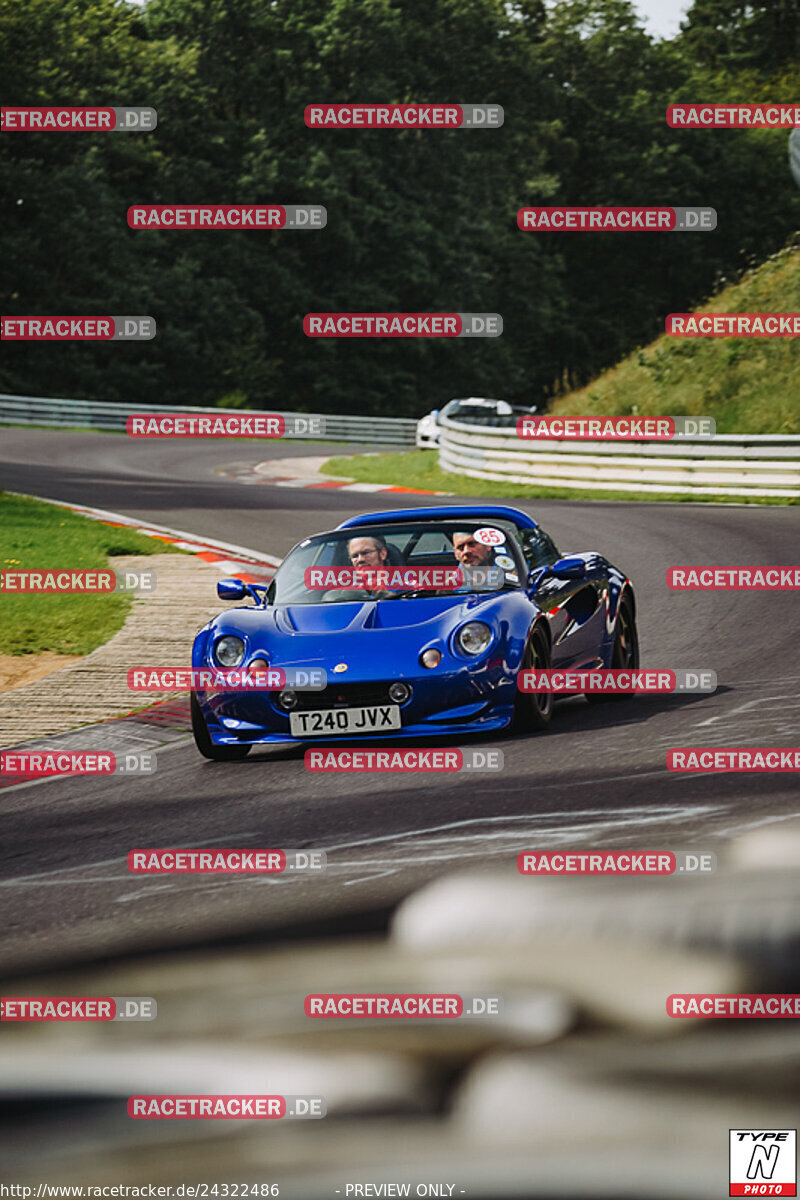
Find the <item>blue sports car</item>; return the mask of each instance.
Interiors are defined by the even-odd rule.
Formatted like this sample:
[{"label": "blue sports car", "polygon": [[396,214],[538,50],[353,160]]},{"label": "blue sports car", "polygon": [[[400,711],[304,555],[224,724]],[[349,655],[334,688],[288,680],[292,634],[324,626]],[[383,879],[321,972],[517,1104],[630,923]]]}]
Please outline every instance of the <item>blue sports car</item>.
[{"label": "blue sports car", "polygon": [[[391,738],[487,733],[512,727],[524,731],[545,730],[552,715],[553,693],[524,693],[516,685],[523,669],[637,667],[639,663],[635,597],[629,578],[597,552],[561,555],[552,538],[532,518],[512,507],[490,505],[444,506],[372,513],[351,518],[334,530],[305,538],[288,554],[268,586],[227,579],[217,585],[221,600],[250,602],[226,609],[199,631],[193,645],[193,667],[200,671],[273,671],[287,682],[273,690],[196,690],[191,697],[193,732],[200,753],[214,760],[242,759],[254,745],[311,743],[336,738]],[[309,691],[294,682],[315,676],[326,684]]]}]

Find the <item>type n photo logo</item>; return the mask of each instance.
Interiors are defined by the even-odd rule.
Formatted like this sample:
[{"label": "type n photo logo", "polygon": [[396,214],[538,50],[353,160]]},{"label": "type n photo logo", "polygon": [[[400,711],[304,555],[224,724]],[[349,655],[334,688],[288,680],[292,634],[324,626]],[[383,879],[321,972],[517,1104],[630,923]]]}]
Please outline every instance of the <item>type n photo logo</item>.
[{"label": "type n photo logo", "polygon": [[796,1197],[796,1130],[730,1130],[729,1177],[729,1196],[773,1196]]}]

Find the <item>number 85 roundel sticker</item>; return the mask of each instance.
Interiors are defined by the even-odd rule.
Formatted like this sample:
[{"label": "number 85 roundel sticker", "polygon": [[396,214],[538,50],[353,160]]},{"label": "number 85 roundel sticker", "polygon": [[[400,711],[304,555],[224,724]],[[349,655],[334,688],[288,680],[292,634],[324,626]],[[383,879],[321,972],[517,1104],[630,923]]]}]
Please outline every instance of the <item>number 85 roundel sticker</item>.
[{"label": "number 85 roundel sticker", "polygon": [[487,546],[497,546],[506,542],[506,535],[499,529],[492,527],[483,527],[474,532],[473,536],[477,542]]}]

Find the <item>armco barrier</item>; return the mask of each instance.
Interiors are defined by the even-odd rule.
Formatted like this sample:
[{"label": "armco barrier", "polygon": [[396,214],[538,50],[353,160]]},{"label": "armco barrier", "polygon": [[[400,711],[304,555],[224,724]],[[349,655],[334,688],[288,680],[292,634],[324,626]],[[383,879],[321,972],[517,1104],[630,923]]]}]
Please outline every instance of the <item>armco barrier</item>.
[{"label": "armco barrier", "polygon": [[[159,405],[129,405],[101,402],[31,397],[0,394],[0,424],[72,427],[86,427],[99,430],[124,431],[127,417],[133,413],[153,413],[168,412],[242,415],[243,410],[191,407],[173,407],[166,403]],[[326,434],[312,433],[293,435],[316,440],[362,443],[378,443],[407,446],[415,445],[416,419],[345,415],[280,412],[285,417],[323,417],[325,424]],[[265,405],[263,411],[278,412]]]},{"label": "armco barrier", "polygon": [[624,443],[553,440],[535,443],[518,438],[514,429],[480,428],[440,417],[441,427],[439,462],[444,471],[481,479],[592,491],[749,497],[800,498],[800,435],[720,435],[711,440]]}]

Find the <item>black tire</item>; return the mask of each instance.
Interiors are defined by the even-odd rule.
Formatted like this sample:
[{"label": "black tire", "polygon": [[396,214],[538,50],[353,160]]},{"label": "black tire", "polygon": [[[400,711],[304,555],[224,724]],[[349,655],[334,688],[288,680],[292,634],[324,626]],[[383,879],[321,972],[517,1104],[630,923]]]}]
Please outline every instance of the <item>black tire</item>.
[{"label": "black tire", "polygon": [[[615,637],[610,665],[612,669],[637,669],[640,664],[638,633],[632,603],[624,594],[620,601],[615,628]],[[599,703],[629,699],[630,695],[624,694],[586,693],[586,699],[591,703]]]},{"label": "black tire", "polygon": [[[518,691],[515,703],[515,714],[513,726],[515,731],[525,733],[541,732],[547,729],[552,717],[554,698],[553,694],[548,692],[531,693]],[[531,670],[548,670],[551,665],[550,647],[546,631],[540,626],[536,626],[531,634],[524,653],[520,671]]]},{"label": "black tire", "polygon": [[201,755],[208,759],[219,762],[243,760],[251,749],[250,745],[217,746],[211,740],[201,708],[194,693],[192,692],[190,702],[192,729],[197,748]]}]

